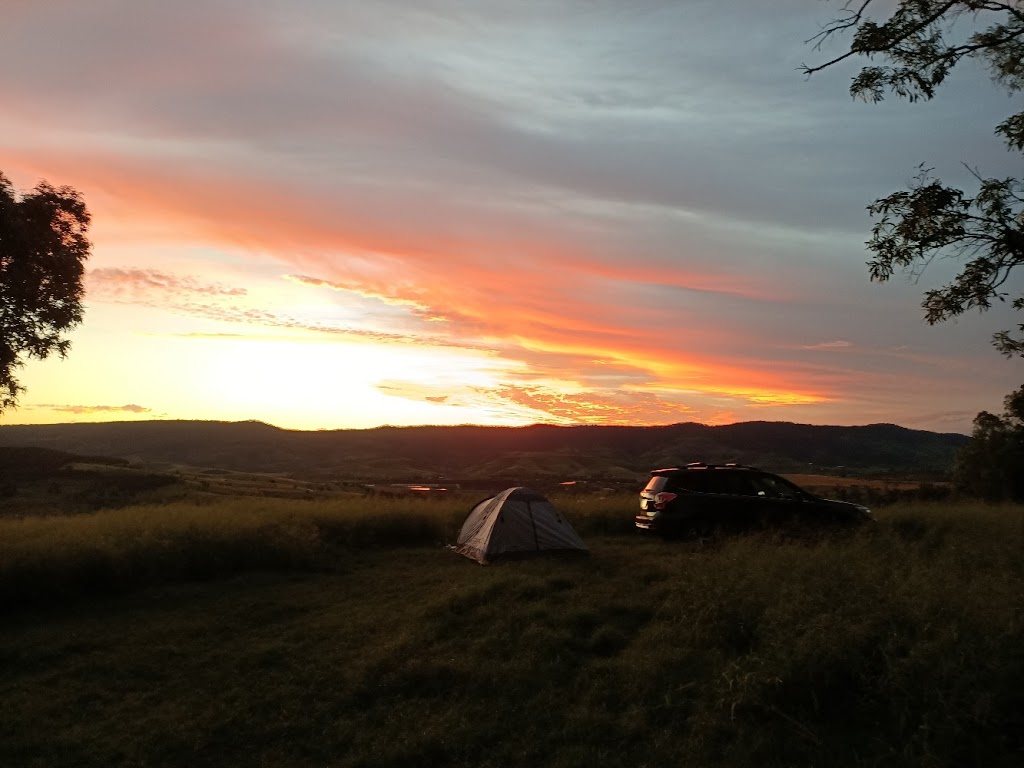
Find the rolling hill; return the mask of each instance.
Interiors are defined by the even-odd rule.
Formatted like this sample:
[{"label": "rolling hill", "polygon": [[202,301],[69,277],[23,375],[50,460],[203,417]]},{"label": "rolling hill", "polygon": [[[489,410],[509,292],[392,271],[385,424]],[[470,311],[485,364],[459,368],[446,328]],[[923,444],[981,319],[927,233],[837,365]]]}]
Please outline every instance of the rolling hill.
[{"label": "rolling hill", "polygon": [[0,426],[0,446],[38,447],[71,453],[115,457],[156,467],[210,467],[249,472],[279,473],[310,480],[340,479],[364,482],[426,482],[442,478],[449,483],[486,479],[600,480],[610,482],[635,482],[645,477],[650,469],[698,460],[747,463],[780,472],[823,471],[861,476],[882,475],[937,479],[949,470],[956,451],[970,440],[963,435],[912,430],[890,424],[858,426],[820,426],[778,422],[749,422],[715,427],[694,423],[641,427],[536,425],[525,427],[452,426],[388,427],[361,430],[289,431],[259,422],[145,421],[127,422]]}]

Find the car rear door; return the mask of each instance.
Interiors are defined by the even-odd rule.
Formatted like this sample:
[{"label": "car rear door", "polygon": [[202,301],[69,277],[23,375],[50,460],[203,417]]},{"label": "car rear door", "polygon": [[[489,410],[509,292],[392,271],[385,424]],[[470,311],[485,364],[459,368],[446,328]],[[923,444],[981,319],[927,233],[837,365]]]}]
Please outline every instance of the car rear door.
[{"label": "car rear door", "polygon": [[701,468],[693,468],[674,474],[670,479],[664,490],[678,495],[668,507],[665,522],[666,526],[679,533],[695,532],[701,534],[722,526],[723,516],[727,516],[729,505],[722,491],[721,478],[718,471]]}]

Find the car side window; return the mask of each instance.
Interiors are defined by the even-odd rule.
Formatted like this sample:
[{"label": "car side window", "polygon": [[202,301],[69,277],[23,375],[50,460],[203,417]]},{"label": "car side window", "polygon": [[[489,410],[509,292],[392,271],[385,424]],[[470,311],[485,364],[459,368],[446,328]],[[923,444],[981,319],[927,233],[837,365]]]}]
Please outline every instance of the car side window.
[{"label": "car side window", "polygon": [[759,475],[754,480],[757,487],[757,495],[771,498],[782,499],[798,499],[801,497],[799,491],[793,486],[778,478],[767,475]]},{"label": "car side window", "polygon": [[738,472],[729,472],[729,488],[723,492],[747,496],[754,496],[763,495],[760,488],[755,484],[754,480],[749,474]]}]

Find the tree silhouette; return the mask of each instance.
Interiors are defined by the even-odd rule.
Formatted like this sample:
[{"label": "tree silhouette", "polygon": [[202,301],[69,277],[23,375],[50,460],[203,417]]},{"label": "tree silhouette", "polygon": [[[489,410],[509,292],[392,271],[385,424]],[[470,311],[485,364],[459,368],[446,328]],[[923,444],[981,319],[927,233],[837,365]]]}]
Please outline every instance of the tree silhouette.
[{"label": "tree silhouette", "polygon": [[[925,291],[922,307],[930,325],[952,318],[972,309],[987,310],[996,302],[1010,301],[1016,311],[1024,310],[1024,293],[1013,295],[1007,290],[1010,273],[1024,262],[1024,188],[1019,178],[986,178],[972,169],[979,190],[972,194],[943,184],[924,165],[911,187],[875,201],[867,207],[873,217],[878,217],[867,245],[874,255],[868,263],[871,280],[886,281],[898,270],[916,276],[935,258],[951,257],[964,263],[960,272],[947,286]],[[884,63],[863,67],[850,84],[851,96],[878,103],[888,91],[911,102],[932,98],[951,70],[968,56],[984,62],[994,82],[1012,94],[1024,90],[1024,5],[1020,2],[914,0],[880,3],[890,14],[880,21],[867,17],[873,0],[849,0],[831,22],[810,40],[818,50],[824,42],[844,32],[853,34],[848,50],[827,62],[802,68],[808,76],[858,55]],[[1008,117],[994,129],[1012,151],[1024,151],[1024,111]],[[1024,356],[1024,322],[1015,329],[995,333],[993,345],[1006,356]]]},{"label": "tree silhouette", "polygon": [[14,374],[28,358],[43,359],[55,352],[64,358],[71,344],[62,334],[82,321],[84,263],[90,254],[91,245],[86,235],[91,218],[79,193],[69,187],[55,188],[42,181],[28,194],[18,195],[5,175],[0,172],[0,411],[16,406],[18,396],[23,390]]},{"label": "tree silhouette", "polygon": [[954,479],[958,487],[974,495],[990,500],[1024,501],[1024,386],[1006,397],[1004,401],[1004,412],[1001,417],[982,410],[975,419],[972,442],[958,453],[954,471]]}]

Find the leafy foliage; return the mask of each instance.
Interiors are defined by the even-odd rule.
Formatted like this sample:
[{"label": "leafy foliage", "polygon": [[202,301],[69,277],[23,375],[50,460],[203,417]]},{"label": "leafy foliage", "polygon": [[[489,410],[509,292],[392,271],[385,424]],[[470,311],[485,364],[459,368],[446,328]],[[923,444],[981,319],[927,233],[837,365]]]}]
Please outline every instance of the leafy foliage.
[{"label": "leafy foliage", "polygon": [[[1014,310],[1024,310],[1024,294],[1014,296],[1005,289],[1012,270],[1024,263],[1024,200],[1020,180],[1013,178],[985,178],[973,170],[979,189],[973,196],[931,177],[930,170],[923,168],[912,187],[875,201],[867,209],[878,218],[867,246],[876,255],[868,264],[872,280],[886,281],[898,270],[917,276],[935,258],[951,257],[965,262],[962,270],[950,284],[926,292],[922,304],[927,322],[934,324],[962,314],[969,309],[987,310],[996,302],[1011,301]],[[837,17],[815,36],[816,49],[835,35],[853,31],[848,51],[822,64],[803,67],[808,76],[857,55],[885,62],[863,67],[850,86],[851,96],[873,102],[881,101],[887,91],[910,101],[931,100],[952,69],[967,57],[983,61],[995,83],[1013,94],[1024,89],[1024,10],[1019,2],[924,0],[900,0],[884,22],[866,16],[873,0],[848,0]],[[995,128],[1011,150],[1024,151],[1024,112],[1010,116]],[[1000,331],[993,336],[993,345],[1006,356],[1024,356],[1024,323],[1014,331]]]},{"label": "leafy foliage", "polygon": [[1002,417],[983,411],[974,419],[973,441],[959,453],[955,471],[955,481],[960,488],[979,497],[991,500],[1009,500],[1024,501],[1024,385],[1008,396],[1004,400],[1005,411]]},{"label": "leafy foliage", "polygon": [[71,344],[62,334],[82,321],[84,263],[92,247],[86,235],[91,218],[79,193],[69,187],[55,188],[43,181],[27,194],[19,196],[5,176],[0,172],[0,412],[15,405],[22,388],[13,372],[28,358],[43,359],[54,353],[65,356]]}]

